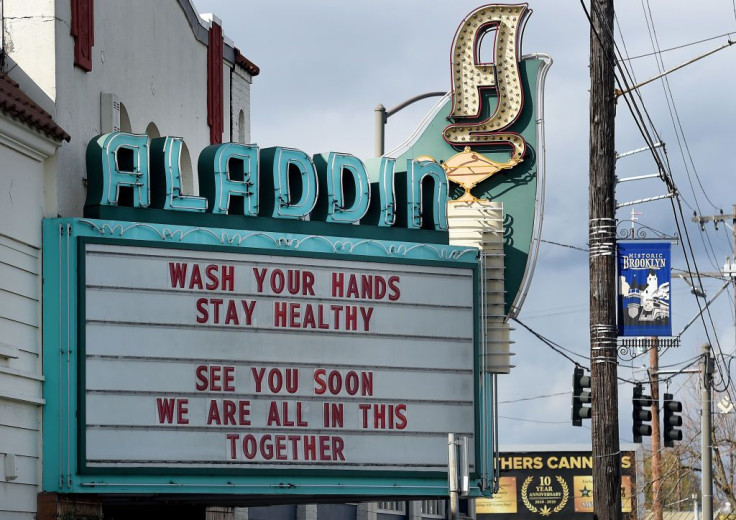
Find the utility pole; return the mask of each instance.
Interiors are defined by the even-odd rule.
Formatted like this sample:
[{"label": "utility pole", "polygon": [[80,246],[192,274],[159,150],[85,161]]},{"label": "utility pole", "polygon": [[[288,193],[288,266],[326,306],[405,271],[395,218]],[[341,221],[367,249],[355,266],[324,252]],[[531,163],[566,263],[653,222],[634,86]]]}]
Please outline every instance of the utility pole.
[{"label": "utility pole", "polygon": [[599,520],[621,520],[621,478],[618,413],[616,297],[615,155],[614,129],[615,125],[614,66],[615,60],[613,34],[614,0],[591,0],[590,63],[591,84],[590,91],[589,190],[589,237],[590,309],[592,422],[592,441],[594,504],[595,517]]},{"label": "utility pole", "polygon": [[650,369],[649,373],[650,377],[651,407],[652,420],[651,424],[652,430],[651,441],[652,459],[651,457],[652,483],[652,506],[653,520],[663,520],[663,503],[661,493],[661,480],[662,476],[661,459],[661,441],[659,410],[659,386],[658,363],[659,359],[658,352],[658,338],[653,336],[650,340]]},{"label": "utility pole", "polygon": [[712,429],[711,420],[712,408],[711,387],[712,381],[713,361],[710,350],[710,345],[706,344],[703,348],[702,379],[701,398],[701,457],[702,461],[701,484],[702,506],[702,520],[713,520],[712,448],[711,449]]},{"label": "utility pole", "polygon": [[[696,214],[692,219],[695,222],[699,223],[703,229],[705,222],[713,221],[717,228],[718,222],[724,222],[731,219],[734,249],[736,253],[736,203],[732,207],[732,214],[723,214],[708,216],[700,216]],[[734,299],[736,303],[736,256],[735,258],[728,260],[721,275],[731,278],[734,291]],[[736,339],[736,304],[734,307],[734,333]]]}]

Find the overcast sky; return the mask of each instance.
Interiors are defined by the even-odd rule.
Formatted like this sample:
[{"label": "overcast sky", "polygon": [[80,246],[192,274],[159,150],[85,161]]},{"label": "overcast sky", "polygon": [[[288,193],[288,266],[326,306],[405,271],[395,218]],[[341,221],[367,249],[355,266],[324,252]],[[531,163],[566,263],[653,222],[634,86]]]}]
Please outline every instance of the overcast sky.
[{"label": "overcast sky", "polygon": [[[463,0],[275,0],[263,1],[193,0],[200,13],[212,12],[222,19],[224,32],[261,71],[252,84],[251,140],[262,147],[278,145],[299,148],[310,154],[331,151],[348,152],[367,160],[373,154],[374,108],[380,103],[389,108],[416,94],[450,89],[449,50],[460,20],[482,2]],[[588,253],[548,242],[587,248],[589,28],[583,5],[577,0],[540,0],[528,2],[533,11],[524,34],[523,53],[547,53],[555,60],[548,76],[545,103],[547,177],[543,241],[532,285],[519,319],[534,330],[577,354],[571,356],[589,367]],[[641,88],[643,106],[666,145],[672,173],[681,197],[689,238],[680,243],[692,248],[700,271],[715,271],[732,252],[732,229],[710,225],[703,231],[689,220],[695,210],[702,215],[731,212],[736,200],[732,169],[735,137],[736,48],[727,48],[668,76],[668,91],[661,80]],[[499,379],[500,435],[503,444],[590,443],[590,430],[570,425],[570,392],[573,364],[517,325],[513,334],[516,369]],[[655,45],[664,50],[717,36],[721,37],[661,54],[664,67],[668,69],[728,42],[729,31],[736,39],[736,7],[733,0],[618,0],[616,37],[621,52],[631,57],[651,54]],[[708,331],[698,322],[684,334],[681,348],[664,353],[660,363],[678,368],[698,354],[703,343],[717,340],[725,354],[734,352],[733,294],[730,290],[714,301]],[[427,99],[390,118],[387,128],[387,151],[404,141],[435,103]],[[637,205],[641,222],[670,235],[678,232],[669,200]],[[684,281],[672,278],[673,333],[681,331],[698,309]],[[645,146],[624,102],[618,103],[616,150],[623,152]],[[622,183],[616,194],[619,203],[667,193],[664,184],[655,180]],[[647,153],[619,160],[617,174],[622,177],[655,173],[658,168]],[[630,442],[631,383],[620,384],[621,442]],[[654,55],[628,61],[638,82],[659,74]],[[685,400],[685,375],[674,378],[669,389]],[[687,269],[680,244],[672,249],[674,268]],[[620,366],[619,376],[644,380],[645,372]],[[713,279],[704,285],[709,296],[713,296],[723,283]],[[619,211],[618,220],[629,219],[631,207]],[[644,14],[654,20],[653,33]]]}]

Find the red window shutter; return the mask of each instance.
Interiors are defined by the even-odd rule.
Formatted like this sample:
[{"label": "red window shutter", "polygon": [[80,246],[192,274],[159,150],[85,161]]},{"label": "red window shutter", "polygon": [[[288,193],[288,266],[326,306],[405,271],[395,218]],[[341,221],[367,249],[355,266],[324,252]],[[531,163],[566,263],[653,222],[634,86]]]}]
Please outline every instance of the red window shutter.
[{"label": "red window shutter", "polygon": [[92,70],[92,47],[94,44],[94,7],[93,0],[71,0],[71,9],[72,13],[71,28],[71,33],[74,38],[74,55],[75,65],[88,72]]},{"label": "red window shutter", "polygon": [[208,59],[207,62],[207,106],[208,114],[207,121],[210,128],[210,140],[211,144],[217,144],[222,142],[223,124],[223,39],[221,26],[213,21],[209,33]]}]

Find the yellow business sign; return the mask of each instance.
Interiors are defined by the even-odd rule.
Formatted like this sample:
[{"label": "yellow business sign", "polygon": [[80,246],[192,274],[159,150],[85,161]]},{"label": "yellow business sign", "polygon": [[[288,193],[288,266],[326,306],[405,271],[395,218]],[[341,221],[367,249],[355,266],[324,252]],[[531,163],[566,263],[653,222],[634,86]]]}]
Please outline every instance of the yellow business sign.
[{"label": "yellow business sign", "polygon": [[[476,499],[476,515],[512,515],[515,520],[532,520],[540,517],[557,519],[570,518],[585,518],[584,514],[593,515],[593,495],[592,458],[590,452],[530,452],[525,453],[506,453],[501,455],[498,462],[501,473],[498,492],[490,499]],[[635,520],[635,496],[636,492],[635,461],[634,452],[625,452],[621,458],[622,477],[621,486],[622,512],[626,514],[629,520]],[[502,520],[497,516],[492,520]]]}]

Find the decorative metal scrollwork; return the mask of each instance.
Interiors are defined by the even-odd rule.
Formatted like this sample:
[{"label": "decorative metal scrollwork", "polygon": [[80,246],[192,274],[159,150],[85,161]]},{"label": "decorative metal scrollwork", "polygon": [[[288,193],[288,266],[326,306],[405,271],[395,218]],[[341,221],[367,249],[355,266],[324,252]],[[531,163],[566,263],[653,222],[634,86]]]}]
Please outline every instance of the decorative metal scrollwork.
[{"label": "decorative metal scrollwork", "polygon": [[669,235],[649,226],[642,224],[637,220],[630,219],[628,220],[621,220],[617,222],[617,240],[628,240],[669,241],[675,243],[679,243],[679,236],[676,232],[674,235]]},{"label": "decorative metal scrollwork", "polygon": [[659,351],[666,349],[679,347],[681,342],[679,335],[674,337],[632,337],[618,338],[618,358],[625,361],[631,361],[648,353],[655,344]]}]

